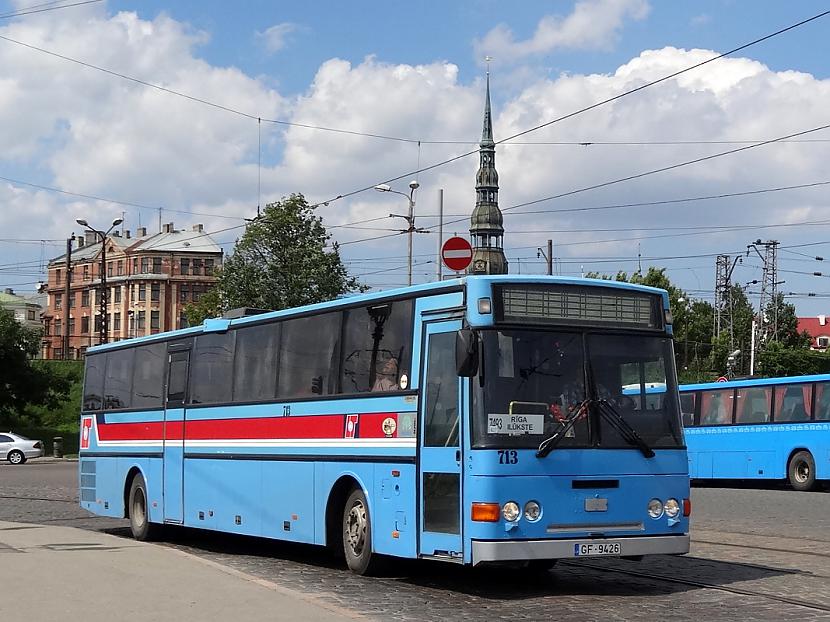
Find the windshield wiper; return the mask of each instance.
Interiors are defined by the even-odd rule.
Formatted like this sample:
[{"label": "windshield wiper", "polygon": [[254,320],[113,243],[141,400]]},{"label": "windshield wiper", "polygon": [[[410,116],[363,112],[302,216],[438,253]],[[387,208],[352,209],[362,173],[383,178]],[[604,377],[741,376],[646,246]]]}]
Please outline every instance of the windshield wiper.
[{"label": "windshield wiper", "polygon": [[654,452],[645,442],[631,425],[624,419],[613,405],[608,400],[602,399],[596,401],[599,414],[614,427],[615,427],[624,439],[631,444],[637,446],[638,448],[646,458],[651,458],[655,456]]},{"label": "windshield wiper", "polygon": [[542,441],[537,449],[536,456],[539,458],[544,458],[558,445],[561,440],[574,425],[580,416],[587,413],[587,409],[592,401],[586,399],[575,408],[571,414],[563,421],[559,422],[561,427],[549,437]]}]

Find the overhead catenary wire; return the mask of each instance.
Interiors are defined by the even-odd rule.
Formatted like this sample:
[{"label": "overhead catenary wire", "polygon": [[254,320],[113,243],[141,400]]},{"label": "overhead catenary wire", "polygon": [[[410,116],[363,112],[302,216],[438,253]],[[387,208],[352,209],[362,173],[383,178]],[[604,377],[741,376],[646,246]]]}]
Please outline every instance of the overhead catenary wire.
[{"label": "overhead catenary wire", "polygon": [[61,0],[53,2],[48,2],[21,8],[14,11],[0,14],[0,19],[9,19],[22,16],[52,11],[103,2],[105,0],[81,0],[67,4],[60,4]]}]

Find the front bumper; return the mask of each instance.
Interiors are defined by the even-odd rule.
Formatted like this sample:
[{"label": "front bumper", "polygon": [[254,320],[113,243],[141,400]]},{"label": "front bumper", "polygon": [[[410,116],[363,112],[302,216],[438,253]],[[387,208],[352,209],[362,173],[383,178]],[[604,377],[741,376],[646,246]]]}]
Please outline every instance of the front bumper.
[{"label": "front bumper", "polygon": [[574,555],[575,545],[588,542],[613,544],[619,543],[621,552],[619,556],[634,556],[656,554],[684,554],[689,552],[690,536],[685,535],[653,536],[642,536],[623,538],[612,538],[506,541],[472,541],[472,565],[488,562],[511,561],[523,561],[543,559],[579,558]]}]

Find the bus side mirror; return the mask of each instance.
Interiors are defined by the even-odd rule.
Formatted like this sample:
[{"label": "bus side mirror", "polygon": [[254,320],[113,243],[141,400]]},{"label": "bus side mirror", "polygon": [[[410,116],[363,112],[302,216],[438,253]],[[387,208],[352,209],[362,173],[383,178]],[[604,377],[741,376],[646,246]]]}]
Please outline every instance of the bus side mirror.
[{"label": "bus side mirror", "polygon": [[460,329],[456,334],[456,343],[455,347],[456,365],[458,375],[462,377],[472,377],[478,372],[479,349],[477,333],[469,328]]}]

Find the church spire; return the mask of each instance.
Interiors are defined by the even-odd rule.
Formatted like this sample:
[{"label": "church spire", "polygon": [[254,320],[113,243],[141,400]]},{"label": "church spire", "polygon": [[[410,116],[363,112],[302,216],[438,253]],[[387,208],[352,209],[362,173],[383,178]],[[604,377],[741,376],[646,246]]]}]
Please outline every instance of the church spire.
[{"label": "church spire", "polygon": [[480,165],[476,179],[476,205],[471,217],[470,237],[473,248],[473,258],[468,271],[472,274],[507,274],[508,264],[503,251],[503,217],[498,205],[498,174],[495,167],[495,145],[493,134],[489,78],[489,57],[487,57],[488,69],[486,76],[486,95],[482,136],[480,144]]}]

